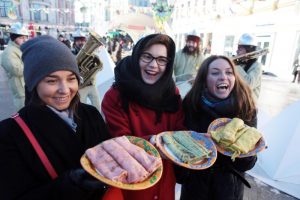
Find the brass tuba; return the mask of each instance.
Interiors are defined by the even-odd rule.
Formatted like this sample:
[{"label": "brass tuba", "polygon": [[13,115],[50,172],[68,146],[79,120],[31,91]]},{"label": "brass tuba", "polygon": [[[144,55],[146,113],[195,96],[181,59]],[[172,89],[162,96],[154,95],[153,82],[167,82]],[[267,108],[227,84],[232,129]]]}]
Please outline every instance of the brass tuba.
[{"label": "brass tuba", "polygon": [[257,58],[261,56],[265,55],[270,52],[269,51],[266,47],[265,49],[261,49],[256,51],[250,52],[239,56],[233,57],[230,59],[236,64],[240,63],[245,62],[252,59]]},{"label": "brass tuba", "polygon": [[97,72],[103,68],[103,64],[102,63],[97,55],[93,53],[96,49],[105,43],[103,39],[96,33],[94,32],[90,32],[87,41],[77,55],[76,58],[80,73],[83,80],[82,85],[81,83],[80,88],[82,88],[89,84],[91,79],[94,75]]}]

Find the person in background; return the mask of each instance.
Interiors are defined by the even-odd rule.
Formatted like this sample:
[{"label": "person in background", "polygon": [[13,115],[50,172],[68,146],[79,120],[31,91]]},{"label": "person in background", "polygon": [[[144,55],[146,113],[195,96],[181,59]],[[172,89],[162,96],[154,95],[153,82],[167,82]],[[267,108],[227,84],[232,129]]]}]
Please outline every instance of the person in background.
[{"label": "person in background", "polygon": [[5,43],[3,30],[0,29],[0,50],[4,50],[4,47]]},{"label": "person in background", "polygon": [[[115,69],[115,81],[112,87],[106,93],[102,102],[102,111],[105,117],[108,128],[110,132],[114,137],[124,135],[131,135],[147,139],[154,143],[156,134],[166,131],[184,130],[183,119],[184,118],[181,106],[181,98],[178,90],[172,77],[175,52],[175,43],[169,36],[162,34],[151,34],[139,40],[133,49],[132,55],[124,58],[118,63]],[[162,177],[158,183],[152,187],[148,189],[137,191],[122,190],[125,200],[151,200],[155,199],[166,200],[175,200],[175,179],[172,162],[167,160],[163,160],[163,173]]]},{"label": "person in background", "polygon": [[187,35],[185,47],[177,52],[176,55],[174,63],[174,73],[176,80],[176,82],[181,81],[187,81],[193,79],[195,76],[197,69],[200,65],[204,59],[204,55],[201,52],[201,40],[199,36],[193,35]]},{"label": "person in background", "polygon": [[74,40],[73,44],[72,51],[74,55],[77,55],[82,48],[86,42],[86,37],[84,33],[82,31],[78,30],[72,35]]},{"label": "person in background", "polygon": [[[97,108],[100,112],[100,104],[99,95],[96,88],[96,74],[95,72],[84,87],[80,87],[79,94],[80,92],[80,98],[81,102],[86,103],[88,102],[88,98],[90,100],[91,104]],[[85,44],[86,44],[86,38],[84,34],[79,30],[74,33],[73,35],[74,41],[72,53],[73,52],[74,55],[77,55]]]},{"label": "person in background", "polygon": [[105,123],[98,110],[92,106],[80,103],[78,93],[79,82],[80,76],[75,57],[67,47],[56,39],[52,37],[44,35],[30,40],[21,46],[22,53],[22,57],[24,64],[24,77],[27,88],[31,95],[29,103],[19,111],[19,115],[24,121],[32,132],[48,158],[58,176],[54,179],[51,178],[34,149],[22,130],[13,118],[9,118],[0,122],[0,154],[1,158],[0,165],[0,195],[2,200],[21,199],[36,199],[51,200],[55,199],[68,200],[100,200],[106,189],[106,185],[87,174],[82,168],[80,163],[80,159],[87,149],[96,145],[110,137],[106,127]]},{"label": "person in background", "polygon": [[66,38],[65,37],[63,34],[61,34],[58,36],[58,40],[65,44],[67,47],[71,49],[71,42]]},{"label": "person in background", "polygon": [[[296,81],[297,78],[297,84],[298,82],[300,85],[300,52],[297,58],[297,60],[296,58],[293,64],[294,67],[293,72],[294,73],[292,73],[294,77],[293,78],[292,84],[293,83]],[[298,75],[298,80],[297,77]]]},{"label": "person in background", "polygon": [[17,111],[23,107],[25,102],[25,89],[23,73],[23,63],[21,59],[22,53],[20,49],[20,45],[21,45],[28,40],[28,31],[25,26],[20,23],[14,23],[9,30],[10,34],[10,40],[7,47],[5,49],[2,54],[1,64],[6,72],[7,74],[9,86],[12,92],[13,98],[14,110]]},{"label": "person in background", "polygon": [[[261,88],[262,70],[262,65],[257,60],[257,58],[249,59],[241,59],[235,63],[238,72],[241,76],[244,81],[246,81],[252,90],[254,94],[254,97],[256,101],[258,100]],[[258,50],[257,43],[255,40],[255,36],[247,33],[244,33],[240,38],[238,43],[237,56],[239,56]]]},{"label": "person in background", "polygon": [[[194,83],[191,89],[185,97],[183,101],[183,107],[185,115],[185,125],[188,130],[192,130],[201,133],[206,133],[211,122],[218,118],[232,118],[237,117],[243,120],[248,126],[256,127],[257,122],[255,101],[253,99],[251,90],[247,84],[243,82],[237,73],[234,65],[230,59],[224,56],[213,55],[204,60],[198,72]],[[219,153],[216,161],[214,165],[207,169],[201,170],[191,170],[177,166],[175,171],[177,182],[182,184],[181,195],[180,200],[187,200],[199,199],[204,200],[243,200],[243,183],[250,185],[244,177],[244,172],[250,169],[255,165],[257,158],[254,156],[243,158],[237,158],[233,162],[229,156],[225,156]]]}]

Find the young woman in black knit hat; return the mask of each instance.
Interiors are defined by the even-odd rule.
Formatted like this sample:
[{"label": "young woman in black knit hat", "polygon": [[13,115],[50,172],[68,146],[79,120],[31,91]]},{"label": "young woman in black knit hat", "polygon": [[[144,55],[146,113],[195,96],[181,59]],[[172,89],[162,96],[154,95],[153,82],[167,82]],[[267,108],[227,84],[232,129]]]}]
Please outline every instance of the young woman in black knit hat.
[{"label": "young woman in black knit hat", "polygon": [[110,137],[103,120],[97,109],[91,106],[80,103],[78,93],[78,88],[80,76],[75,57],[67,46],[55,39],[49,36],[41,36],[28,41],[21,46],[21,48],[23,54],[22,58],[24,63],[24,77],[27,88],[31,95],[27,105],[19,111],[19,115],[27,125],[48,158],[51,167],[46,168],[31,143],[15,120],[20,119],[16,117],[7,119],[0,122],[0,155],[1,159],[0,164],[0,195],[2,200],[19,199],[46,199],[77,200],[81,199],[90,200],[99,200],[105,192],[106,188],[104,184],[90,176],[81,168],[80,159],[87,148],[94,146]]}]

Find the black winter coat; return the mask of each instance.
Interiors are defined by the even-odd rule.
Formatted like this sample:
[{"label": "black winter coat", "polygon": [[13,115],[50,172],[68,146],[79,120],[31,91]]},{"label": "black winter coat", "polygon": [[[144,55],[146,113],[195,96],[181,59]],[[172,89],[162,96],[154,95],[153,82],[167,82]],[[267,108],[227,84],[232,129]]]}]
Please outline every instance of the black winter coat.
[{"label": "black winter coat", "polygon": [[[255,156],[244,158],[236,158],[234,162],[232,162],[231,158],[218,153],[216,163],[209,168],[204,170],[191,170],[177,166],[175,166],[175,171],[177,182],[182,184],[181,196],[180,200],[243,200],[243,181],[245,181],[244,176],[244,172],[254,167],[257,157]],[[202,104],[202,109],[197,112],[194,116],[186,116],[185,123],[186,127],[191,130],[205,134],[210,123],[217,118],[225,117],[232,118],[236,115],[233,113],[224,115],[218,114],[210,108]],[[251,126],[256,126],[256,118],[247,124]]]},{"label": "black winter coat", "polygon": [[97,109],[91,106],[79,103],[78,114],[79,118],[75,116],[75,121],[77,125],[76,133],[56,114],[52,110],[45,106],[27,106],[20,110],[20,115],[29,127],[33,133],[58,174],[58,178],[52,180],[45,169],[31,144],[15,121],[11,118],[0,122],[0,200],[10,200],[14,199],[23,200],[73,200],[86,199],[90,200],[95,199],[99,200],[103,194],[104,189],[89,191],[84,190],[75,185],[66,174],[69,170],[81,168],[80,159],[87,148],[94,146],[110,137],[100,114]]}]

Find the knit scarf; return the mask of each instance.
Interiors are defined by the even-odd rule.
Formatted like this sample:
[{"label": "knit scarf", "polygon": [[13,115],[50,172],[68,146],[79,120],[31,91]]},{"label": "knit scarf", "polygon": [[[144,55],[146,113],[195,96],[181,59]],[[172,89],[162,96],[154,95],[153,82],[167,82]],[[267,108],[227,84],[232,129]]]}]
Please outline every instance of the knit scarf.
[{"label": "knit scarf", "polygon": [[201,98],[201,102],[200,102],[202,106],[205,110],[209,110],[213,117],[218,118],[221,116],[228,116],[232,117],[235,115],[236,111],[234,105],[235,105],[235,101],[232,95],[231,94],[225,99],[221,99],[211,96],[207,90],[204,90],[202,93]]}]

